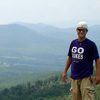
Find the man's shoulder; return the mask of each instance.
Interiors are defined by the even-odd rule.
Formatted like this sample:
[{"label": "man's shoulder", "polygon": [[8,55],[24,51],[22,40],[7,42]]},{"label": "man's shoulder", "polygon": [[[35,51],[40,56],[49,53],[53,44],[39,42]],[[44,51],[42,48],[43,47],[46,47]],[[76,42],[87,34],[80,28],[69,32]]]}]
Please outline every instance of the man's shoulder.
[{"label": "man's shoulder", "polygon": [[74,43],[78,41],[78,39],[74,39],[74,41],[73,39],[71,43]]},{"label": "man's shoulder", "polygon": [[95,44],[94,41],[91,40],[87,38],[87,42],[91,44]]}]

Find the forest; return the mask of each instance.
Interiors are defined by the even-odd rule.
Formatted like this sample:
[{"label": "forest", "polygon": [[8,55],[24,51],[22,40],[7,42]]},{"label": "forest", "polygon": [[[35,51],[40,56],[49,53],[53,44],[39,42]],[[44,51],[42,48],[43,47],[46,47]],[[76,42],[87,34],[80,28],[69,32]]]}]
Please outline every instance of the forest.
[{"label": "forest", "polygon": [[[62,72],[59,73],[59,74],[51,76],[51,77],[44,79],[35,81],[34,83],[30,82],[27,82],[27,84],[20,84],[16,86],[14,86],[10,88],[6,88],[0,91],[0,100],[71,100],[70,87],[70,78],[68,75],[67,81],[65,84],[62,80]],[[95,94],[96,99],[94,100],[100,100],[100,84],[96,86],[95,89],[96,89]]]}]

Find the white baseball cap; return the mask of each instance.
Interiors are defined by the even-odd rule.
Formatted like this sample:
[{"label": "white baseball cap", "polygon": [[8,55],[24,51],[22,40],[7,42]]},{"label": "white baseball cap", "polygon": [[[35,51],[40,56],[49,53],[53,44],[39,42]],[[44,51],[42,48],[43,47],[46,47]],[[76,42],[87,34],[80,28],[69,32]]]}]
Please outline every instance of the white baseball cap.
[{"label": "white baseball cap", "polygon": [[88,26],[86,22],[85,21],[81,21],[80,23],[79,21],[77,28],[82,27],[82,28],[86,28],[88,31]]}]

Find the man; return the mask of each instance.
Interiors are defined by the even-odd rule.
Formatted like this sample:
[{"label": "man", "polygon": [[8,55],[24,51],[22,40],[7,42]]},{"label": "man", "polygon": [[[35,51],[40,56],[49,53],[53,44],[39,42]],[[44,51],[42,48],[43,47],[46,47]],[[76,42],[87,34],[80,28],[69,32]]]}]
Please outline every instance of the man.
[{"label": "man", "polygon": [[[76,39],[71,42],[69,50],[68,55],[67,61],[65,67],[62,78],[65,83],[67,78],[67,73],[65,73],[69,70],[68,69],[70,66],[71,64],[71,90],[70,88],[71,92],[72,100],[94,100],[94,83],[97,84],[99,84],[100,82],[100,61],[98,51],[96,46],[94,42],[86,38],[86,35],[88,31],[88,27],[86,22],[83,21],[79,23],[76,30],[78,35],[78,39]],[[96,68],[96,72],[95,81],[93,78],[93,60],[95,60]]]}]

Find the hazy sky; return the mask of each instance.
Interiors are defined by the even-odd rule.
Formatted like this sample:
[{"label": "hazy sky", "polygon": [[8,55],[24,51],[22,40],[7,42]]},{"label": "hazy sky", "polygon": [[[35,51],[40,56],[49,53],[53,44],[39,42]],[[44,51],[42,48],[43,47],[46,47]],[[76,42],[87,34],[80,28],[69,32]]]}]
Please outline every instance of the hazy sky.
[{"label": "hazy sky", "polygon": [[100,20],[100,0],[0,0],[0,24],[6,24],[14,22],[18,22],[35,23],[52,23],[64,21],[81,20]]}]

